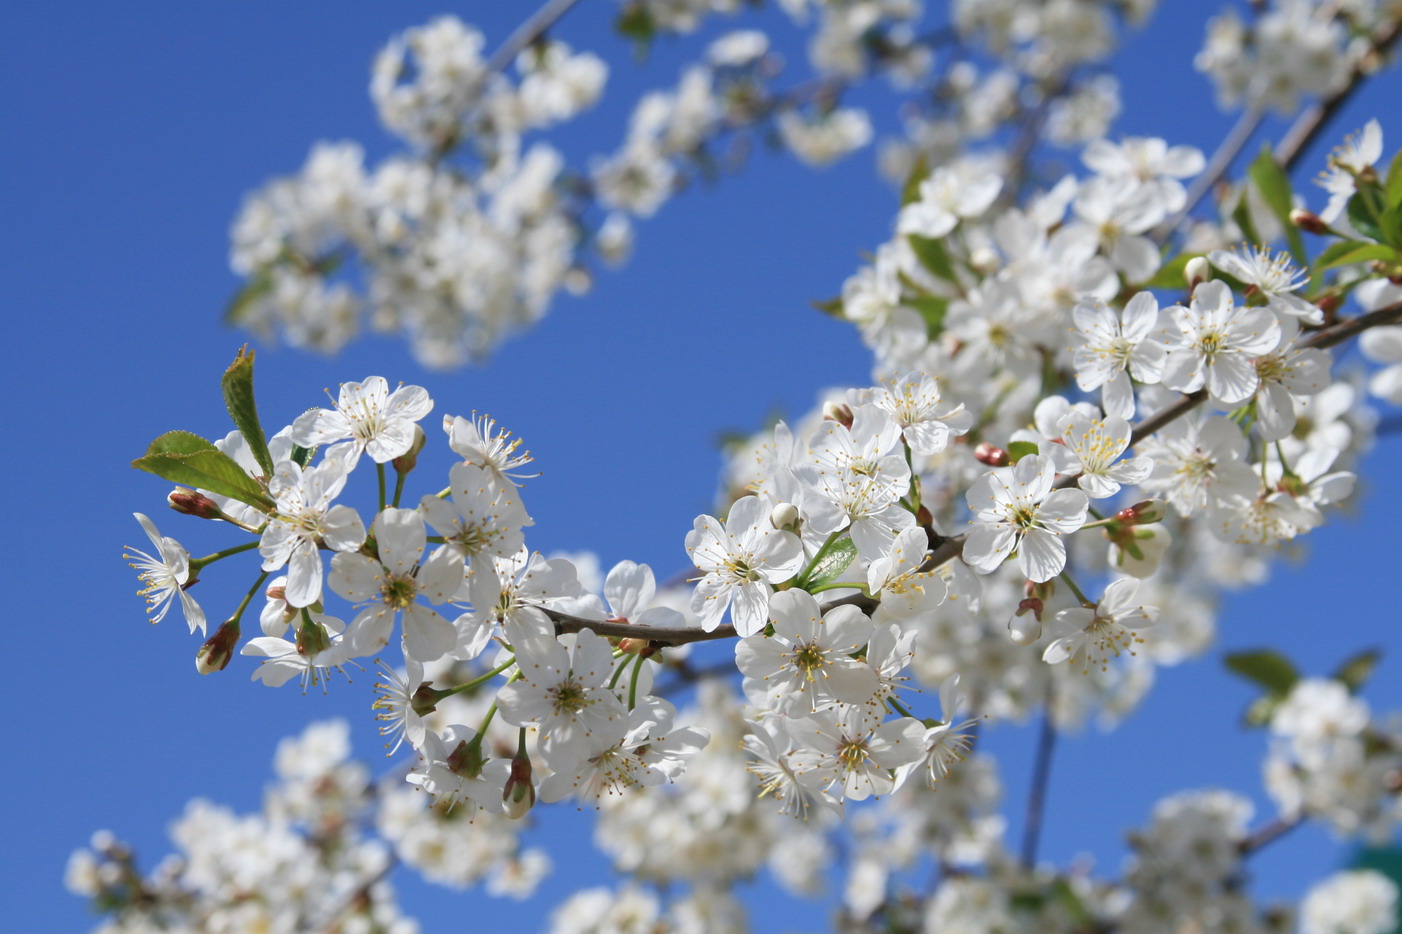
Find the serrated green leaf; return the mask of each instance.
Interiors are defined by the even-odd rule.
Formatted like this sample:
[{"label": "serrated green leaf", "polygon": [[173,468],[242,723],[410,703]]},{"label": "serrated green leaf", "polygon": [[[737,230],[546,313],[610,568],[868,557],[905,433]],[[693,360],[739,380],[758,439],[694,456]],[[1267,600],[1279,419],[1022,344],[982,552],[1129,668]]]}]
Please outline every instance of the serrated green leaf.
[{"label": "serrated green leaf", "polygon": [[1009,444],[1007,448],[1011,463],[1015,463],[1022,458],[1026,456],[1030,456],[1038,454],[1039,448],[1036,443],[1027,441],[1016,441]]},{"label": "serrated green leaf", "polygon": [[211,442],[193,433],[179,430],[174,430],[160,435],[148,445],[146,455],[166,454],[185,455],[207,450],[218,450]]},{"label": "serrated green leaf", "polygon": [[924,180],[930,176],[930,170],[925,154],[921,153],[917,158],[911,170],[905,181],[902,189],[901,202],[902,207],[920,200],[919,189]]},{"label": "serrated green leaf", "polygon": [[942,333],[944,328],[943,322],[949,306],[949,299],[937,296],[924,295],[903,299],[902,304],[912,308],[920,313],[926,324],[929,337],[932,341]]},{"label": "serrated green leaf", "polygon": [[1392,160],[1385,183],[1385,201],[1388,208],[1395,208],[1402,204],[1402,150],[1399,150]]},{"label": "serrated green leaf", "polygon": [[941,240],[912,234],[907,237],[914,252],[924,267],[937,277],[952,282],[957,281],[949,256]]},{"label": "serrated green leaf", "polygon": [[132,462],[133,467],[153,474],[171,482],[234,498],[261,510],[270,511],[275,505],[259,485],[230,457],[199,437],[186,432],[170,432],[153,442],[146,455]]},{"label": "serrated green leaf", "polygon": [[1224,661],[1227,668],[1234,673],[1264,688],[1274,696],[1284,697],[1301,677],[1298,671],[1286,656],[1272,650],[1254,650],[1228,654]]},{"label": "serrated green leaf", "polygon": [[817,310],[823,313],[836,318],[844,318],[844,305],[842,299],[839,297],[824,301],[822,300],[811,300],[810,305]]},{"label": "serrated green leaf", "polygon": [[1333,678],[1344,683],[1352,693],[1356,693],[1369,679],[1382,656],[1381,649],[1372,648],[1358,653],[1345,660],[1331,676]]},{"label": "serrated green leaf", "polygon": [[1152,278],[1137,286],[1136,290],[1155,289],[1185,289],[1187,285],[1185,278],[1185,269],[1188,262],[1194,258],[1194,254],[1181,254],[1162,262],[1158,271]]},{"label": "serrated green leaf", "polygon": [[255,353],[244,345],[222,377],[221,386],[226,406],[235,426],[239,430],[265,477],[272,478],[274,471],[274,466],[260,422],[254,397],[253,372]]},{"label": "serrated green leaf", "polygon": [[1350,198],[1347,208],[1347,215],[1350,222],[1356,230],[1374,241],[1383,242],[1385,238],[1384,233],[1372,213],[1367,202],[1368,195],[1366,191],[1360,191]]},{"label": "serrated green leaf", "polygon": [[857,554],[856,547],[848,535],[834,543],[812,569],[806,580],[806,586],[819,586],[833,582],[851,565]]},{"label": "serrated green leaf", "polygon": [[[1378,260],[1389,263],[1402,263],[1402,254],[1392,247],[1383,244],[1363,243],[1356,241],[1346,241],[1345,243],[1333,245],[1320,256],[1317,262],[1317,268],[1327,269],[1350,264]],[[1347,246],[1351,248],[1339,252],[1332,256],[1326,256],[1329,252],[1340,246]]]}]

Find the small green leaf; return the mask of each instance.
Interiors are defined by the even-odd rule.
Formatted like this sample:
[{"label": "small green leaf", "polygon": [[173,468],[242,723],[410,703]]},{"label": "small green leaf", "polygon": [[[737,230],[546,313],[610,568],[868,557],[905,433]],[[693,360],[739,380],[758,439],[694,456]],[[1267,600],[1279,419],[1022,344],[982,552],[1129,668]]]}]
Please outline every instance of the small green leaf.
[{"label": "small green leaf", "polygon": [[221,383],[225,403],[234,424],[238,428],[265,477],[271,478],[274,473],[274,466],[258,415],[254,396],[253,377],[254,353],[245,346],[238,351],[235,360],[223,375]]},{"label": "small green leaf", "polygon": [[947,252],[941,240],[912,234],[907,237],[913,250],[923,266],[936,276],[950,282],[957,281]]},{"label": "small green leaf", "polygon": [[[1356,241],[1346,241],[1342,243],[1333,245],[1320,256],[1317,262],[1317,268],[1326,269],[1356,263],[1378,260],[1389,263],[1402,263],[1402,254],[1392,247],[1381,244],[1363,243]],[[1350,247],[1331,256],[1327,255],[1341,245]]]},{"label": "small green leaf", "polygon": [[932,341],[943,332],[943,321],[949,305],[949,299],[937,296],[922,295],[903,299],[902,304],[912,308],[920,313],[926,324],[929,337]]},{"label": "small green leaf", "polygon": [[806,581],[806,586],[820,586],[833,582],[851,565],[857,554],[856,547],[848,535],[837,541],[815,565]]},{"label": "small green leaf", "polygon": [[1272,650],[1254,650],[1228,654],[1225,659],[1226,667],[1240,676],[1266,689],[1271,695],[1283,698],[1300,678],[1299,672],[1286,657]]},{"label": "small green leaf", "polygon": [[1381,650],[1374,648],[1357,653],[1344,661],[1331,677],[1344,683],[1352,693],[1356,693],[1369,679],[1382,656]]},{"label": "small green leaf", "polygon": [[622,10],[615,21],[615,28],[619,35],[632,40],[635,55],[640,61],[645,60],[656,33],[656,25],[652,15],[647,6],[642,3],[631,3]]},{"label": "small green leaf", "polygon": [[1385,183],[1385,200],[1389,209],[1402,205],[1402,150],[1399,150],[1392,160]]},{"label": "small green leaf", "polygon": [[1266,144],[1248,169],[1248,175],[1262,195],[1266,203],[1281,222],[1288,227],[1292,226],[1289,217],[1293,204],[1290,181],[1272,155],[1269,144]]},{"label": "small green leaf", "polygon": [[1025,456],[1030,456],[1038,454],[1039,449],[1037,443],[1026,441],[1016,441],[1009,444],[1007,449],[1011,462],[1015,463]]},{"label": "small green leaf", "polygon": [[1262,240],[1257,233],[1250,213],[1249,200],[1244,193],[1240,196],[1238,204],[1231,216],[1241,231],[1244,239],[1251,243],[1260,244]]},{"label": "small green leaf", "polygon": [[1338,258],[1362,247],[1371,247],[1376,245],[1357,240],[1346,239],[1333,243],[1324,249],[1315,260],[1316,269],[1323,269],[1338,265]]},{"label": "small green leaf", "polygon": [[1135,290],[1156,289],[1185,289],[1187,285],[1185,278],[1185,269],[1188,262],[1194,258],[1194,254],[1181,254],[1162,262],[1158,270],[1152,278],[1137,286]]},{"label": "small green leaf", "polygon": [[275,505],[259,485],[232,459],[206,440],[189,432],[173,431],[160,436],[152,442],[144,456],[132,462],[133,467],[153,474],[171,482],[234,498],[265,511],[270,511]]},{"label": "small green leaf", "polygon": [[1349,200],[1347,208],[1347,216],[1354,228],[1365,236],[1375,241],[1381,242],[1385,240],[1383,232],[1372,212],[1367,202],[1368,192],[1364,190],[1357,193]]},{"label": "small green leaf", "polygon": [[921,185],[930,175],[930,169],[925,154],[921,153],[917,158],[911,170],[904,183],[902,190],[901,203],[902,207],[920,200],[919,190]]},{"label": "small green leaf", "polygon": [[310,463],[317,449],[316,445],[310,448],[304,448],[300,446],[294,445],[291,451],[290,459],[300,467],[306,469]]},{"label": "small green leaf", "polygon": [[844,305],[842,299],[839,297],[824,301],[822,300],[811,300],[810,305],[817,310],[828,315],[839,319],[844,317]]}]

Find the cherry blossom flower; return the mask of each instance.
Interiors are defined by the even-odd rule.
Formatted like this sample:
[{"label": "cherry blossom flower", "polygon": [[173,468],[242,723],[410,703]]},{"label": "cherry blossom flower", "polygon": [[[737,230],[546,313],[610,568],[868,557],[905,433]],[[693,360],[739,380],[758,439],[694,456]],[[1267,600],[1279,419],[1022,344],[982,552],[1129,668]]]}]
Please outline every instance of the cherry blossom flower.
[{"label": "cherry blossom flower", "polygon": [[1056,470],[1050,459],[1040,455],[1024,456],[1011,470],[1006,468],[986,473],[969,490],[966,497],[976,523],[966,538],[963,551],[964,561],[981,573],[990,573],[1016,550],[1023,575],[1034,582],[1048,581],[1060,573],[1066,564],[1066,546],[1059,536],[1076,531],[1085,523],[1088,507],[1087,495],[1079,490],[1052,490]]},{"label": "cherry blossom flower", "polygon": [[775,529],[769,519],[772,506],[767,499],[756,496],[745,496],[733,503],[724,526],[712,516],[698,516],[685,542],[688,555],[703,575],[691,597],[691,609],[699,616],[703,630],[714,631],[729,608],[737,632],[742,636],[750,636],[762,630],[768,621],[768,604],[773,585],[789,579],[801,568],[803,561],[802,545],[795,534]]},{"label": "cherry blossom flower", "polygon": [[309,448],[350,440],[349,448],[337,455],[345,459],[347,472],[353,468],[364,451],[378,464],[386,463],[408,452],[415,442],[415,423],[432,411],[433,403],[424,389],[418,386],[401,386],[391,394],[386,379],[372,375],[360,383],[352,382],[342,383],[334,410],[318,409],[303,413],[292,425],[291,438],[299,446]]},{"label": "cherry blossom flower", "polygon": [[161,557],[154,557],[129,545],[123,556],[138,573],[138,579],[144,585],[137,593],[147,601],[147,612],[153,624],[163,620],[177,596],[191,633],[198,628],[202,634],[206,632],[206,620],[203,611],[185,589],[191,583],[188,552],[173,538],[161,536],[152,521],[142,513],[133,513]]},{"label": "cherry blossom flower", "polygon": [[878,691],[877,676],[865,662],[852,656],[865,647],[873,632],[871,620],[859,608],[850,605],[838,606],[823,615],[816,599],[803,590],[787,590],[772,597],[769,610],[774,631],[772,637],[744,639],[736,644],[737,665],[744,676],[743,689],[753,704],[785,715],[803,717],[839,703],[862,704]]},{"label": "cherry blossom flower", "polygon": [[426,522],[454,549],[469,560],[479,555],[508,557],[518,552],[524,545],[523,528],[535,524],[521,502],[518,486],[500,482],[499,475],[485,465],[458,462],[450,469],[449,480],[450,499],[446,501],[435,496],[424,495],[419,508]]},{"label": "cherry blossom flower", "polygon": [[1192,392],[1205,387],[1214,398],[1229,406],[1243,402],[1255,394],[1259,379],[1250,359],[1274,349],[1280,341],[1281,331],[1275,315],[1267,308],[1234,306],[1231,292],[1225,283],[1214,280],[1200,284],[1194,292],[1190,307],[1175,306],[1166,310],[1177,332],[1167,332],[1165,341],[1170,350],[1162,373],[1162,383],[1169,388],[1183,392]]},{"label": "cherry blossom flower", "polygon": [[1166,353],[1162,345],[1150,336],[1158,321],[1159,313],[1157,301],[1151,293],[1141,292],[1132,296],[1119,316],[1102,302],[1080,302],[1075,307],[1073,313],[1077,331],[1083,342],[1075,351],[1074,362],[1078,385],[1085,391],[1101,388],[1102,405],[1107,414],[1127,419],[1134,415],[1135,401],[1130,376],[1142,383],[1150,384],[1159,382]]},{"label": "cherry blossom flower", "polygon": [[348,506],[331,504],[346,483],[347,471],[343,462],[333,459],[304,470],[291,460],[279,463],[268,489],[276,504],[276,510],[261,537],[259,551],[263,558],[262,570],[272,571],[289,566],[285,600],[292,607],[308,607],[318,600],[322,591],[322,564],[318,548],[323,543],[333,551],[344,552],[358,549],[365,540],[365,529],[355,510]]},{"label": "cherry blossom flower", "polygon": [[1131,428],[1124,418],[1111,414],[1102,419],[1087,418],[1078,412],[1070,412],[1062,421],[1062,434],[1066,449],[1074,455],[1076,462],[1063,471],[1067,476],[1078,476],[1078,485],[1090,498],[1101,499],[1118,494],[1122,484],[1137,484],[1148,476],[1154,464],[1150,458],[1141,456],[1120,460],[1131,439]]},{"label": "cherry blossom flower", "polygon": [[896,786],[895,770],[920,758],[925,727],[914,718],[900,718],[877,725],[870,721],[863,707],[851,707],[843,711],[829,711],[806,718],[787,720],[785,725],[796,746],[788,759],[795,773],[839,798],[856,801],[891,793]]},{"label": "cherry blossom flower", "polygon": [[1095,666],[1107,671],[1110,658],[1126,652],[1134,654],[1134,645],[1144,641],[1137,633],[1151,627],[1158,618],[1159,608],[1134,603],[1140,584],[1135,578],[1123,578],[1109,584],[1096,607],[1073,607],[1058,612],[1052,621],[1059,635],[1044,649],[1043,660],[1050,665],[1070,660],[1085,673]]},{"label": "cherry blossom flower", "polygon": [[472,419],[445,415],[443,428],[449,437],[449,446],[469,464],[473,464],[489,469],[504,485],[521,486],[518,481],[538,476],[538,474],[523,474],[516,471],[533,461],[529,451],[517,453],[523,439],[511,437],[511,431],[496,429],[496,421],[489,416],[478,416],[474,411]]},{"label": "cherry blossom flower", "polygon": [[874,405],[889,414],[901,430],[901,435],[914,454],[937,455],[949,445],[951,437],[965,434],[973,423],[973,415],[961,404],[951,408],[941,404],[941,394],[938,383],[924,372],[913,372],[893,380],[885,387],[851,391],[849,395],[854,405]]}]

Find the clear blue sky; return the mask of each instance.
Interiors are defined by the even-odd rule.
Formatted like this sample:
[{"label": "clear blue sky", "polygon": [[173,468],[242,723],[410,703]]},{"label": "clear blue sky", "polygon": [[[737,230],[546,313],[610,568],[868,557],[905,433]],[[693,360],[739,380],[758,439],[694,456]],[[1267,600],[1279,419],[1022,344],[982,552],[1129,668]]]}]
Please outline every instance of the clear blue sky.
[{"label": "clear blue sky", "polygon": [[[161,508],[165,485],[127,467],[151,437],[177,426],[216,436],[226,431],[216,381],[244,336],[217,323],[236,281],[227,268],[227,229],[245,190],[298,168],[315,140],[358,139],[373,160],[393,150],[366,94],[370,58],[393,33],[449,10],[484,28],[493,47],[535,4],[305,3],[8,4],[0,19],[7,42],[0,60],[2,275],[5,286],[5,369],[16,407],[9,419],[5,553],[11,727],[1,801],[0,899],[4,932],[76,932],[93,926],[82,902],[61,889],[66,856],[104,826],[135,845],[148,867],[169,850],[164,826],[197,794],[245,810],[256,807],[277,739],[326,716],[351,717],[357,751],[369,758],[381,748],[368,710],[371,676],[307,697],[250,683],[246,663],[202,680],[191,662],[198,643],[175,617],[147,626],[121,546],[145,542],[130,513],[143,510],[198,553],[220,546]],[[682,538],[715,489],[717,433],[755,427],[773,410],[800,411],[824,385],[865,383],[869,360],[850,329],[807,308],[810,299],[832,297],[863,254],[887,237],[894,205],[867,150],[821,173],[762,152],[743,174],[685,194],[640,228],[635,259],[583,299],[561,298],[538,330],[507,345],[488,367],[451,374],[424,373],[396,340],[366,339],[334,359],[260,347],[258,367],[266,424],[290,419],[340,381],[374,374],[427,386],[442,412],[489,411],[527,440],[545,474],[529,488],[535,549],[596,549],[607,566],[625,557],[649,562],[665,577],[683,567]],[[1165,671],[1147,705],[1113,735],[1091,732],[1061,745],[1051,786],[1044,855],[1059,860],[1088,851],[1111,873],[1123,858],[1122,837],[1164,793],[1213,784],[1260,796],[1261,735],[1241,732],[1234,722],[1250,693],[1221,674],[1220,652],[1273,641],[1321,674],[1347,654],[1373,643],[1391,648],[1367,697],[1380,706],[1402,702],[1396,605],[1383,591],[1398,567],[1402,498],[1372,483],[1358,513],[1310,537],[1311,562],[1278,569],[1276,590],[1229,599],[1219,646],[1195,663]],[[1212,3],[1173,3],[1122,52],[1125,110],[1116,130],[1211,147],[1228,125],[1190,64]],[[570,14],[557,35],[606,57],[613,67],[604,105],[579,121],[563,140],[571,156],[613,150],[640,90],[669,87],[707,38],[664,42],[639,66],[608,27],[617,5],[593,0]],[[603,868],[569,868],[527,906],[400,881],[404,907],[431,931],[459,929],[535,931],[562,891],[608,878]],[[1303,831],[1256,860],[1257,892],[1289,896],[1345,857],[1322,833]],[[1378,112],[1393,144],[1402,141],[1402,124],[1387,125],[1400,79],[1389,73],[1336,123],[1335,138]],[[1009,797],[1024,796],[1032,731],[1000,729],[988,741],[1004,758]],[[544,815],[560,866],[585,837],[584,819],[565,809]],[[789,922],[821,928],[826,907],[790,915],[763,908],[757,931]],[[241,584],[209,581],[197,594],[216,620]],[[1369,461],[1374,476],[1395,475],[1402,440],[1386,438]],[[803,56],[793,29],[765,15],[791,61]]]}]

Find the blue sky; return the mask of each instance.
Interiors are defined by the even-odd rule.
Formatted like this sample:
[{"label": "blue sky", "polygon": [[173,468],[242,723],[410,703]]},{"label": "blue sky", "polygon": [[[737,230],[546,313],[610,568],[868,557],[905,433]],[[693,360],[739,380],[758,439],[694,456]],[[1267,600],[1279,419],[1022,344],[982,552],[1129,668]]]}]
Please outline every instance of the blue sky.
[{"label": "blue sky", "polygon": [[[367,97],[369,60],[392,34],[447,10],[428,4],[10,4],[0,16],[8,41],[0,63],[0,111],[8,129],[0,160],[6,298],[5,367],[13,393],[4,565],[9,586],[11,731],[0,822],[12,844],[0,853],[7,932],[76,932],[93,926],[84,905],[60,886],[66,855],[102,826],[134,844],[149,866],[169,850],[164,826],[197,794],[244,810],[256,807],[277,739],[318,718],[349,716],[358,753],[378,755],[367,674],[325,696],[250,684],[247,664],[205,679],[193,671],[194,640],[175,617],[149,627],[120,549],[145,542],[130,513],[142,510],[200,554],[221,546],[162,510],[164,484],[127,466],[153,436],[176,426],[215,436],[226,431],[217,378],[246,336],[222,327],[218,316],[237,282],[227,267],[227,229],[245,191],[299,167],[316,140],[360,140],[373,160],[394,150]],[[338,382],[374,374],[427,386],[440,412],[488,411],[527,440],[545,474],[531,484],[532,545],[541,550],[594,548],[607,566],[624,557],[650,562],[663,578],[683,568],[682,537],[715,491],[718,432],[757,427],[772,410],[801,411],[825,385],[865,383],[869,360],[850,329],[810,310],[808,300],[833,296],[864,253],[887,237],[894,204],[867,151],[819,173],[764,152],[740,175],[683,194],[641,227],[634,260],[583,299],[561,297],[539,329],[507,345],[485,368],[426,374],[394,339],[367,338],[332,360],[289,349],[258,348],[265,425],[286,423]],[[1043,854],[1062,861],[1087,851],[1112,873],[1123,855],[1122,834],[1169,791],[1220,784],[1258,799],[1262,737],[1235,725],[1250,692],[1221,673],[1221,652],[1275,642],[1317,674],[1369,644],[1396,649],[1398,614],[1384,583],[1396,573],[1402,496],[1378,489],[1402,448],[1394,435],[1376,448],[1360,510],[1310,537],[1308,563],[1278,567],[1275,589],[1228,599],[1220,644],[1199,661],[1166,671],[1143,709],[1112,735],[1091,731],[1061,745],[1051,786]],[[1125,107],[1118,135],[1152,134],[1210,149],[1229,124],[1190,65],[1212,4],[1183,2],[1164,12],[1122,52]],[[557,34],[610,60],[606,102],[569,129],[563,145],[576,159],[615,148],[640,90],[669,87],[705,40],[663,41],[641,66],[608,28],[615,6],[594,1],[572,12]],[[485,930],[536,930],[561,891],[608,879],[599,867],[552,880],[546,897],[523,906],[401,880],[404,907],[431,931],[451,930],[469,915]],[[1302,831],[1254,861],[1258,892],[1286,897],[1346,857],[1323,832]],[[1033,730],[1001,729],[988,746],[1004,755],[1009,798],[1023,798]],[[534,5],[462,1],[450,10],[483,27],[494,46]],[[1335,125],[1333,140],[1397,99],[1398,76],[1386,73]],[[558,861],[587,842],[587,820],[565,809],[543,815]],[[1399,659],[1387,655],[1367,696],[1380,707],[1402,701]],[[757,915],[756,930],[822,925],[826,906],[787,915],[770,906]],[[242,584],[204,582],[199,597],[216,620]],[[763,16],[791,61],[802,59],[801,42],[776,16]]]}]

